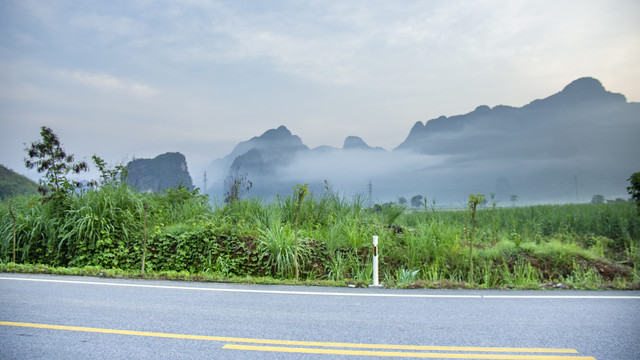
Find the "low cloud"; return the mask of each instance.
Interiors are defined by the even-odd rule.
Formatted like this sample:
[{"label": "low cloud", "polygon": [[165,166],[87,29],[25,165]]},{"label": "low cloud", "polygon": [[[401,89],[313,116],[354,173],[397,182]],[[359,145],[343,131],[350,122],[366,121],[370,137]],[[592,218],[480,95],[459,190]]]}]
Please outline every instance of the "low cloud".
[{"label": "low cloud", "polygon": [[282,180],[295,182],[316,181],[325,179],[340,183],[350,184],[365,183],[372,178],[378,178],[419,169],[427,169],[440,165],[445,161],[445,157],[439,156],[432,156],[401,151],[397,152],[390,152],[371,150],[345,150],[339,149],[326,151],[313,151],[300,153],[289,166],[284,169],[281,174]]},{"label": "low cloud", "polygon": [[116,77],[112,75],[104,73],[92,73],[80,70],[76,70],[72,71],[59,71],[66,78],[83,85],[100,90],[123,92],[140,96],[150,96],[159,93],[156,89],[148,85]]}]

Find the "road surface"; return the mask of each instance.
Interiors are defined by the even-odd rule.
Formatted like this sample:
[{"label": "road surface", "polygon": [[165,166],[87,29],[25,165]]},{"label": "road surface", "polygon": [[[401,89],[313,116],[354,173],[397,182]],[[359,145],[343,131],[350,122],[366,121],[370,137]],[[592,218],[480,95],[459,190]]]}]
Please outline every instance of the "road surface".
[{"label": "road surface", "polygon": [[471,359],[622,360],[640,359],[640,292],[534,291],[401,290],[239,285],[228,284],[49,276],[0,273],[0,359],[272,359],[457,358]]}]

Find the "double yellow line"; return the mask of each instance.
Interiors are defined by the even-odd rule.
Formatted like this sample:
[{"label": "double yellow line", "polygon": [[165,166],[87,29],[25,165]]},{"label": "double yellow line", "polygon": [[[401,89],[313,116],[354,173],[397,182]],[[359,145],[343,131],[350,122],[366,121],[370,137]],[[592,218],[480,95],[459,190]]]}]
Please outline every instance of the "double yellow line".
[{"label": "double yellow line", "polygon": [[[480,347],[424,346],[380,344],[369,344],[280,340],[193,335],[109,329],[16,322],[0,321],[0,326],[21,327],[72,331],[139,336],[212,341],[242,344],[225,344],[222,349],[253,351],[293,353],[387,357],[429,358],[450,359],[494,359],[533,360],[537,359],[548,360],[597,360],[592,357],[575,356],[579,351],[572,349],[532,348]],[[530,353],[525,355],[503,354],[505,353]],[[542,354],[575,354],[573,355],[540,355]],[[351,349],[367,349],[365,350],[349,350]],[[471,352],[479,352],[482,354],[475,354]]]},{"label": "double yellow line", "polygon": [[[359,350],[330,349],[314,348],[301,348],[283,347],[227,344],[222,348],[227,349],[270,352],[317,354],[348,355],[378,357],[394,357],[417,358],[456,359],[493,359],[530,360],[596,360],[592,357],[576,356],[532,355],[494,354],[484,354],[462,353],[410,352]],[[517,352],[507,348],[492,348],[486,351],[498,352],[500,351]],[[458,351],[479,351],[472,347],[467,348],[458,348],[463,350],[455,350]],[[572,349],[566,349],[572,351],[569,353],[578,353]],[[556,349],[544,349],[544,352]]]}]

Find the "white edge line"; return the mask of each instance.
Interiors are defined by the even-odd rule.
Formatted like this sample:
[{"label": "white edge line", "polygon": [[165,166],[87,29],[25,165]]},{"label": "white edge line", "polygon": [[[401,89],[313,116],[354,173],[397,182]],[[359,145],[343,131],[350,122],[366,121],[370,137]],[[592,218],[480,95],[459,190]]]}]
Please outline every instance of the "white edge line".
[{"label": "white edge line", "polygon": [[640,299],[640,296],[630,296],[608,295],[485,295],[484,298],[493,298],[498,299],[502,298],[517,299],[521,298],[524,299]]},{"label": "white edge line", "polygon": [[85,281],[42,279],[3,277],[0,276],[0,280],[9,280],[24,281],[57,283],[110,286],[148,288],[160,289],[189,290],[219,292],[254,293],[291,295],[307,295],[330,296],[349,296],[372,297],[398,297],[421,298],[482,298],[482,295],[445,295],[407,294],[386,294],[364,293],[317,292],[299,291],[265,290],[233,289],[208,288],[181,286],[155,285],[134,284],[126,283],[113,283]]},{"label": "white edge line", "polygon": [[580,295],[469,295],[415,294],[399,294],[353,293],[329,292],[298,291],[266,290],[232,289],[210,288],[181,286],[153,285],[122,283],[116,283],[85,281],[46,279],[4,277],[0,276],[0,280],[30,281],[35,282],[63,283],[70,284],[109,286],[180,290],[188,290],[218,292],[257,293],[267,294],[300,295],[333,296],[378,297],[431,298],[473,298],[478,299],[482,298],[489,299],[607,299],[640,299],[640,296],[618,296],[614,295],[610,296]]}]

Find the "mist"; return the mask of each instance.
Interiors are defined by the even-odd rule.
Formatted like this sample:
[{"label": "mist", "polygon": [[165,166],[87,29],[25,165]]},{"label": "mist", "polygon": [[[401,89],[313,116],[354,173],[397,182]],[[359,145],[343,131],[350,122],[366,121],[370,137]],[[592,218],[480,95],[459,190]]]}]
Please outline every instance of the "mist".
[{"label": "mist", "polygon": [[515,197],[520,204],[587,202],[597,193],[608,199],[627,198],[626,187],[629,176],[640,169],[640,104],[627,102],[624,96],[606,91],[596,79],[582,78],[571,83],[560,92],[542,100],[536,100],[520,108],[499,105],[494,107],[480,106],[468,114],[438,118],[416,123],[403,143],[390,152],[361,143],[362,149],[344,148],[321,147],[311,150],[296,136],[283,127],[268,131],[264,135],[239,144],[227,158],[225,166],[234,165],[254,183],[252,194],[268,199],[277,194],[289,196],[293,185],[307,183],[314,192],[330,190],[348,196],[359,194],[372,197],[372,202],[381,203],[421,195],[444,206],[462,206],[470,193],[493,194],[496,201],[506,205]]}]

